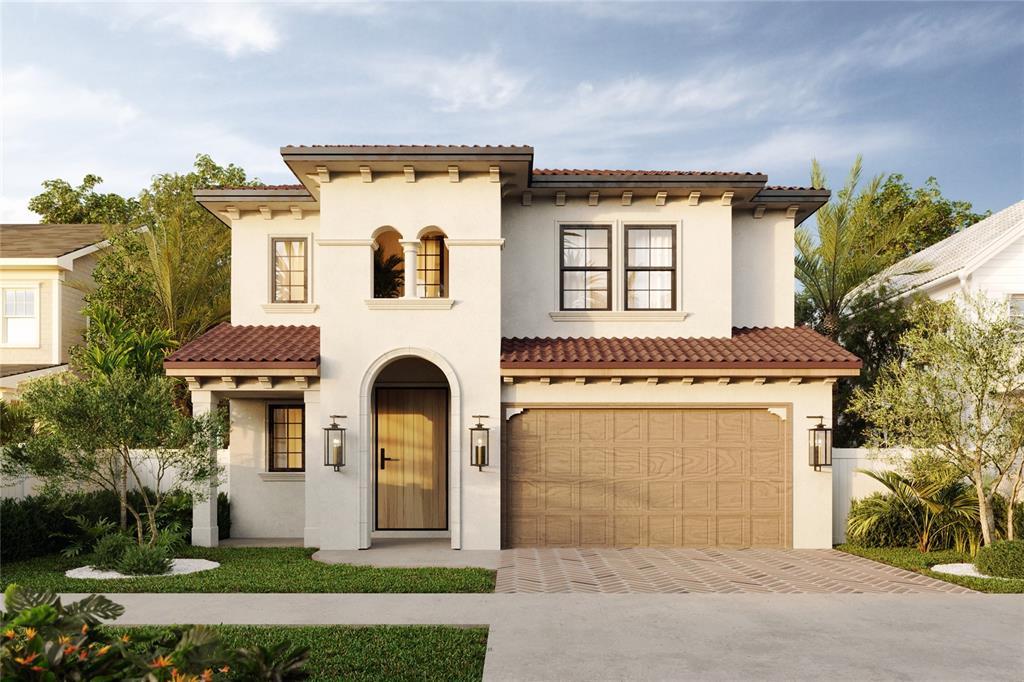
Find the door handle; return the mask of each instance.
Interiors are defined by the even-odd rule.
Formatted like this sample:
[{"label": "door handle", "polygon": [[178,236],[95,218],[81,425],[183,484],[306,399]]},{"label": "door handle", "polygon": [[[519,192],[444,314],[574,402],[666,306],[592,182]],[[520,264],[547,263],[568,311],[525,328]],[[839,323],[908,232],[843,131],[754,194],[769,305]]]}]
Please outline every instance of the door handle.
[{"label": "door handle", "polygon": [[380,452],[380,469],[383,470],[386,468],[386,461],[399,461],[401,458],[393,458],[385,456],[385,449],[381,447]]}]

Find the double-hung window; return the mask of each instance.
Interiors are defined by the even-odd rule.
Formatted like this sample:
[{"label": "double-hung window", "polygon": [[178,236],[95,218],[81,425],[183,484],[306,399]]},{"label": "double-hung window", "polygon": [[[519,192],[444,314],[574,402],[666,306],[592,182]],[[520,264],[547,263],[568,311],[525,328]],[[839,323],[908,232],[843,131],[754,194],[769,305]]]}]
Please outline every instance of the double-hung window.
[{"label": "double-hung window", "polygon": [[308,303],[308,246],[306,238],[272,238],[273,264],[273,278],[272,299],[273,303]]},{"label": "double-hung window", "polygon": [[610,253],[611,227],[607,225],[562,225],[560,231],[560,290],[562,310],[609,310],[611,306],[610,287]]},{"label": "double-hung window", "polygon": [[421,298],[445,298],[445,251],[444,238],[440,236],[427,236],[422,239],[417,257],[417,295]]},{"label": "double-hung window", "polygon": [[671,226],[626,226],[625,231],[626,252],[625,257],[625,309],[630,310],[673,310],[675,306],[676,263],[675,244],[675,228]]},{"label": "double-hung window", "polygon": [[1024,294],[1011,294],[1009,297],[1009,301],[1010,315],[1023,321],[1024,321]]},{"label": "double-hung window", "polygon": [[269,455],[268,470],[273,472],[304,471],[304,407],[300,405],[271,405],[268,412],[269,432]]},{"label": "double-hung window", "polygon": [[0,318],[2,318],[2,329],[0,329],[1,342],[4,346],[19,347],[35,347],[39,345],[39,303],[38,298],[39,288],[35,286],[29,287],[3,287],[2,292],[2,300],[0,300]]}]

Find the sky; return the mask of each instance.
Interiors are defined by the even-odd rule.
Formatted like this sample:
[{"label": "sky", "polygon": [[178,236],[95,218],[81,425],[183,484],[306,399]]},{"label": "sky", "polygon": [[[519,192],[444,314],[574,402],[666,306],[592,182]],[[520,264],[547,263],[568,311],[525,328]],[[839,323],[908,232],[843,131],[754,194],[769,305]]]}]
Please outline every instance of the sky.
[{"label": "sky", "polygon": [[279,147],[289,144],[529,144],[535,147],[535,167],[762,171],[772,184],[807,184],[811,158],[820,159],[833,187],[841,184],[856,154],[863,154],[865,174],[900,173],[916,186],[935,175],[947,197],[973,202],[976,210],[998,210],[1024,197],[1024,3],[945,2],[935,3],[516,3],[4,3],[0,7],[0,82],[2,98],[0,221],[36,222],[26,205],[45,179],[64,178],[76,185],[87,172],[105,179],[99,189],[133,196],[157,173],[189,170],[196,153],[209,153],[218,163],[236,163],[265,182],[295,182],[280,158]]}]

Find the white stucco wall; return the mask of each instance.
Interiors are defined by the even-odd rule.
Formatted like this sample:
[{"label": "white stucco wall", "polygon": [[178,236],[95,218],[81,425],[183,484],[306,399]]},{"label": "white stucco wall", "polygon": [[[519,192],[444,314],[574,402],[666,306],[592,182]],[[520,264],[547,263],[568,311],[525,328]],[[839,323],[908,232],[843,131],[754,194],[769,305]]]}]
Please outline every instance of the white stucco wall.
[{"label": "white stucco wall", "polygon": [[309,294],[310,303],[316,305],[321,299],[314,279],[319,263],[315,241],[319,231],[320,216],[314,212],[304,211],[301,221],[282,211],[275,212],[270,220],[264,219],[258,212],[246,211],[238,220],[232,221],[231,319],[233,324],[315,325],[319,323],[319,311],[308,311],[304,306],[270,305],[272,261],[271,238],[292,236],[307,238],[310,250],[309,263],[311,288]]},{"label": "white stucco wall", "polygon": [[[231,399],[230,404],[231,430],[228,471],[229,484],[220,488],[228,491],[231,502],[232,537],[249,538],[291,538],[303,536],[305,523],[305,484],[302,476],[292,476],[292,480],[263,480],[267,470],[267,400]],[[316,453],[310,453],[307,448],[307,470],[317,463]]]},{"label": "white stucco wall", "polygon": [[670,380],[652,386],[643,381],[614,385],[606,380],[596,379],[581,386],[572,381],[555,383],[526,382],[503,386],[502,399],[504,403],[566,403],[603,405],[618,404],[693,404],[697,407],[725,403],[741,406],[766,405],[792,407],[793,548],[829,548],[832,544],[832,472],[827,468],[817,472],[807,464],[807,429],[815,423],[806,416],[831,414],[832,386],[817,380],[791,386],[788,381],[756,385],[749,381],[736,381],[727,385],[712,383],[697,383],[687,386]]},{"label": "white stucco wall", "polygon": [[[556,206],[550,197],[535,196],[531,206],[521,206],[517,198],[504,202],[502,233],[506,240],[503,256],[504,271],[501,294],[503,312],[502,333],[506,336],[730,336],[732,323],[732,209],[712,199],[691,207],[685,198],[672,198],[661,208],[649,198],[624,207],[619,200],[605,196],[598,206],[588,206],[586,197],[568,197],[565,206]],[[549,314],[559,310],[559,224],[591,223],[612,225],[611,271],[612,313],[600,311],[579,314],[571,321],[554,321]],[[624,225],[663,224],[677,226],[677,314],[636,312],[624,316],[623,247]]]},{"label": "white stucco wall", "polygon": [[784,210],[767,211],[761,219],[755,219],[750,211],[736,211],[733,218],[732,259],[733,284],[732,295],[732,318],[734,327],[757,326],[794,326],[795,273],[793,256],[794,250],[794,221],[785,217]]},{"label": "white stucco wall", "polygon": [[[499,359],[501,330],[501,219],[500,184],[490,182],[486,174],[463,173],[460,183],[451,183],[446,175],[417,174],[416,183],[407,183],[402,175],[375,174],[373,183],[363,183],[358,176],[337,178],[321,188],[319,267],[313,272],[316,290],[333,294],[320,298],[321,354],[320,408],[323,415],[347,414],[349,463],[340,473],[325,467],[307,467],[307,492],[320,499],[319,546],[334,549],[366,547],[373,523],[372,434],[368,388],[373,383],[367,371],[384,356],[422,355],[448,372],[452,401],[450,418],[449,521],[453,545],[469,549],[495,549],[500,543],[500,464],[496,450],[490,466],[482,472],[470,467],[465,433],[472,414],[491,414],[493,444],[499,442],[498,415],[500,395]],[[392,226],[407,239],[415,239],[423,227],[438,226],[449,239],[450,309],[372,309],[366,302],[372,292],[370,237],[381,226]]]}]

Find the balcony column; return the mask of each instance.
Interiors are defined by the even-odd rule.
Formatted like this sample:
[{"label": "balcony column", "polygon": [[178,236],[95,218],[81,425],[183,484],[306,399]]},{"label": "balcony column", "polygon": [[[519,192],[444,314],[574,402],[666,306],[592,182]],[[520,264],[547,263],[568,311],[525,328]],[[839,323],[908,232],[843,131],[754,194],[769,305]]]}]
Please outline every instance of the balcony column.
[{"label": "balcony column", "polygon": [[404,299],[413,299],[418,298],[417,283],[417,262],[418,250],[420,242],[417,240],[400,240],[399,242],[403,248],[404,256]]}]

